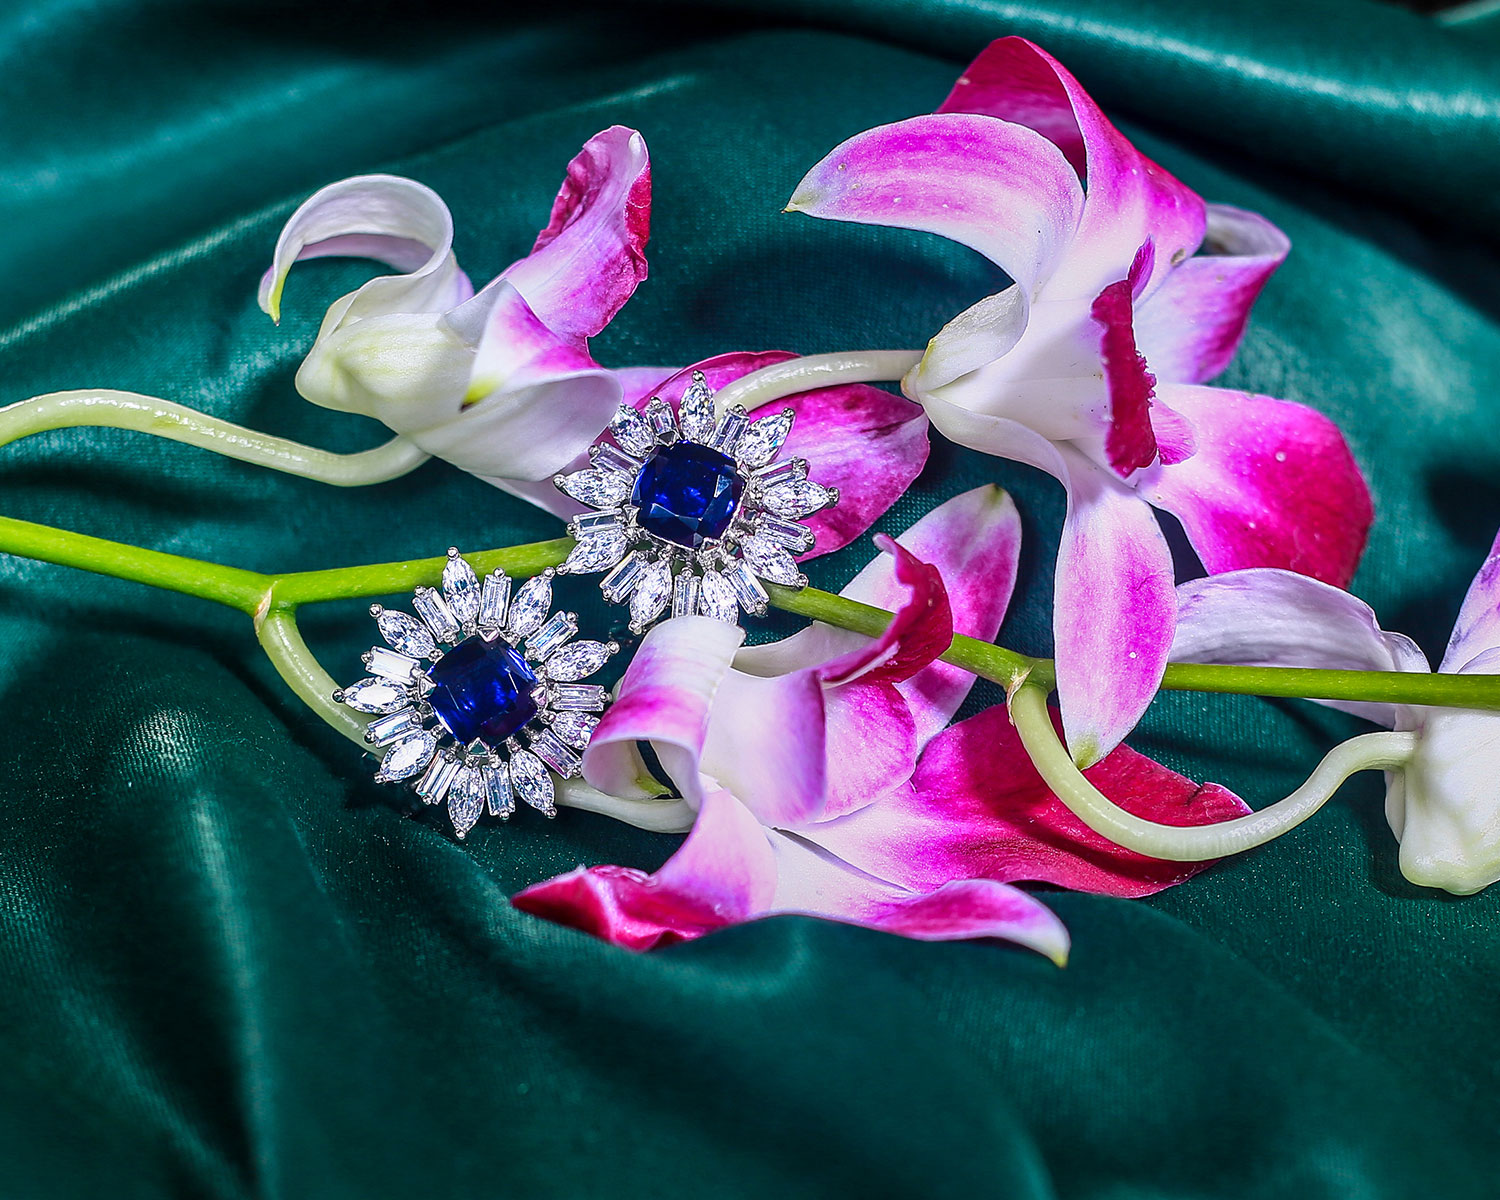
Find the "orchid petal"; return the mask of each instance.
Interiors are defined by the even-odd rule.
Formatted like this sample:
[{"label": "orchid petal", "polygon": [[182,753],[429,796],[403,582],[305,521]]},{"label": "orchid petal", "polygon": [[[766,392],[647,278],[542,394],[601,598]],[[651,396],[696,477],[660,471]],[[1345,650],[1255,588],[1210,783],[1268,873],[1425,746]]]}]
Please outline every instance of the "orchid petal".
[{"label": "orchid petal", "polygon": [[1290,249],[1290,241],[1282,231],[1259,214],[1222,205],[1209,204],[1205,246],[1166,275],[1158,289],[1138,306],[1134,324],[1136,344],[1160,379],[1198,384],[1221,373],[1230,363],[1243,337],[1253,305],[1266,282],[1282,263]]},{"label": "orchid petal", "polygon": [[898,685],[860,681],[824,690],[827,772],[827,799],[817,821],[831,820],[881,800],[892,791],[906,786],[915,768],[920,748],[914,716]]},{"label": "orchid petal", "polygon": [[705,797],[696,822],[679,850],[654,875],[616,865],[584,868],[532,885],[511,898],[517,909],[578,929],[624,948],[641,951],[699,937],[708,932],[760,916],[768,910],[776,887],[776,861],[765,832],[753,816],[729,794],[715,790]]},{"label": "orchid petal", "polygon": [[1178,518],[1203,564],[1210,574],[1257,566],[1290,569],[1343,587],[1351,580],[1374,515],[1367,486],[1337,425],[1315,410],[1293,402],[1225,389],[1173,384],[1158,387],[1158,398],[1193,424],[1197,441],[1196,452],[1184,461],[1150,467],[1137,482],[1141,496]]},{"label": "orchid petal", "polygon": [[932,941],[998,938],[1042,952],[1060,966],[1066,962],[1069,945],[1067,931],[1055,914],[1033,897],[1015,887],[983,878],[947,881],[926,892],[914,892],[861,872],[801,840],[775,834],[771,836],[778,872],[777,887],[770,913],[812,916],[860,926],[915,939]]},{"label": "orchid petal", "polygon": [[546,227],[541,231],[530,254],[509,268],[503,276],[521,293],[543,322],[561,338],[579,346],[604,328],[648,274],[644,248],[649,236],[651,176],[646,143],[638,132],[617,124],[592,137],[570,163]]},{"label": "orchid petal", "polygon": [[[994,706],[946,730],[929,744],[910,786],[846,818],[817,826],[816,838],[830,852],[864,870],[920,892],[957,878],[1047,882],[1075,890],[1130,897],[1147,895],[1186,880],[1210,864],[1159,861],[1125,850],[1090,830],[1054,796],[1036,772],[1003,706]],[[1092,783],[1128,812],[1168,825],[1211,824],[1249,812],[1240,799],[1216,784],[1199,785],[1122,745],[1084,774]]]},{"label": "orchid petal", "polygon": [[993,41],[963,73],[939,113],[981,113],[1033,129],[1056,145],[1087,187],[1076,237],[1048,286],[1054,295],[1093,296],[1125,270],[1140,245],[1150,239],[1158,250],[1155,268],[1144,286],[1148,293],[1170,268],[1194,252],[1204,235],[1204,203],[1196,194],[1134,148],[1107,119],[1071,73],[1033,43],[1017,36]]},{"label": "orchid petal", "polygon": [[[1178,619],[1170,657],[1175,662],[1354,670],[1427,672],[1430,666],[1420,648],[1407,636],[1382,630],[1371,607],[1348,593],[1309,577],[1282,570],[1259,568],[1231,572],[1191,581],[1177,587]],[[1411,726],[1401,707],[1376,703],[1319,701],[1391,728]]]},{"label": "orchid petal", "polygon": [[845,141],[811,169],[797,187],[787,209],[829,219],[933,232],[972,248],[995,262],[1030,296],[1053,269],[1077,229],[1084,197],[1076,174],[1056,147],[1031,129],[986,117],[953,113],[917,117],[871,129]]},{"label": "orchid petal", "polygon": [[615,700],[596,727],[583,758],[583,775],[590,784],[607,794],[638,797],[652,792],[642,781],[645,770],[634,743],[648,740],[681,795],[695,810],[703,806],[703,790],[698,772],[711,708],[745,631],[737,627],[705,617],[681,617],[657,624],[645,635],[622,679]]},{"label": "orchid petal", "polygon": [[1439,670],[1446,672],[1461,672],[1479,655],[1500,645],[1500,535],[1496,537],[1488,556],[1468,588]]},{"label": "orchid petal", "polygon": [[435,192],[414,180],[388,175],[369,175],[346,179],[323,188],[298,207],[281,232],[271,266],[262,279],[258,296],[261,308],[279,323],[282,289],[295,261],[333,255],[368,257],[383,261],[405,274],[375,278],[335,304],[324,324],[320,339],[342,322],[395,313],[440,312],[472,295],[472,284],[458,267],[451,250],[453,230],[450,212]]},{"label": "orchid petal", "polygon": [[1088,767],[1108,754],[1132,729],[1157,691],[1167,659],[1175,617],[1174,575],[1170,550],[1151,509],[1130,489],[1076,451],[1062,451],[1068,470],[1068,512],[1064,523],[1055,576],[1054,629],[1057,687],[1070,752],[1081,767]]},{"label": "orchid petal", "polygon": [[1127,277],[1107,285],[1094,300],[1089,314],[1102,328],[1101,355],[1109,397],[1110,416],[1104,449],[1110,466],[1122,479],[1156,459],[1158,448],[1150,414],[1156,381],[1137,349],[1133,327],[1133,296],[1153,260],[1152,244],[1148,242],[1139,250]]},{"label": "orchid petal", "polygon": [[[1422,886],[1440,888],[1456,894],[1472,894],[1500,880],[1500,720],[1495,712],[1440,709],[1428,710],[1414,755],[1402,772],[1404,787],[1400,793],[1387,795],[1387,815],[1400,842],[1399,866],[1405,878]],[[1500,652],[1490,651],[1479,655],[1478,673],[1500,673]]]}]

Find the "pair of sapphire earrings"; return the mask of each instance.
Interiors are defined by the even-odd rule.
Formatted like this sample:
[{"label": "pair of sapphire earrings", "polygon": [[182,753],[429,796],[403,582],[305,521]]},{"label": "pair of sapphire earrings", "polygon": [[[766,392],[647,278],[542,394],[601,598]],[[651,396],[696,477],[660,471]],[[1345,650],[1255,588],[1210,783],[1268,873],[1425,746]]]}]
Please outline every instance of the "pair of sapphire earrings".
[{"label": "pair of sapphire earrings", "polygon": [[753,421],[737,405],[719,415],[703,374],[695,373],[676,410],[656,396],[640,410],[622,403],[602,440],[589,450],[589,467],[555,477],[556,487],[591,510],[568,524],[576,544],[562,565],[517,585],[501,570],[480,579],[455,547],[449,549],[440,588],[417,588],[410,612],[371,606],[382,641],[362,657],[369,674],[332,698],[370,717],[365,740],[382,753],[377,782],[406,782],[426,805],[445,805],[455,835],[462,840],[483,816],[508,820],[520,802],[550,817],[556,815],[555,775],[567,780],[581,773],[582,755],[610,698],[607,688],[587,681],[620,651],[617,642],[580,639],[576,613],[552,611],[554,575],[604,573],[599,589],[608,603],[629,605],[629,629],[638,635],[667,612],[737,623],[740,611],[763,616],[769,600],[763,581],[799,589],[807,584],[793,557],[813,549],[815,534],[802,520],[837,502],[838,492],[809,480],[806,461],[778,458],[794,421],[790,408]]}]

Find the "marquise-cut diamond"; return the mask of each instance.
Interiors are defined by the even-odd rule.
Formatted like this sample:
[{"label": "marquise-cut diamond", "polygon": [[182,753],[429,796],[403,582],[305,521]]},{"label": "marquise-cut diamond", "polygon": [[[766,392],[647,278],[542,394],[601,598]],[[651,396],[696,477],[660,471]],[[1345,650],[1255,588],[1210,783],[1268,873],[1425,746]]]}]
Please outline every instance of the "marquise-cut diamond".
[{"label": "marquise-cut diamond", "polygon": [[414,789],[426,804],[435,805],[441,803],[446,796],[449,788],[462,768],[460,761],[443,755],[434,757],[417,783]]},{"label": "marquise-cut diamond", "polygon": [[745,432],[738,444],[736,455],[741,463],[752,468],[763,466],[770,461],[780,449],[790,430],[793,422],[793,410],[785,409],[780,412],[754,421]]},{"label": "marquise-cut diamond", "polygon": [[611,603],[621,603],[639,581],[646,569],[647,559],[643,552],[637,551],[625,558],[602,579],[600,586],[604,598]]},{"label": "marquise-cut diamond", "polygon": [[[749,612],[756,615],[762,615],[767,611],[768,595],[752,573],[747,564],[741,561],[733,564],[725,571],[724,576],[737,602]],[[726,618],[733,621],[735,617]]]},{"label": "marquise-cut diamond", "polygon": [[672,594],[672,566],[670,558],[650,564],[635,587],[630,599],[630,626],[634,632],[639,632],[651,623],[665,608]]},{"label": "marquise-cut diamond", "polygon": [[552,585],[550,575],[543,573],[528,580],[518,589],[511,604],[507,630],[512,639],[525,637],[540,627],[551,607],[552,601]]},{"label": "marquise-cut diamond", "polygon": [[448,812],[456,835],[461,841],[477,822],[484,810],[486,795],[485,781],[479,767],[463,767],[451,784],[448,794]]},{"label": "marquise-cut diamond", "polygon": [[554,792],[553,780],[542,761],[534,754],[527,750],[521,749],[513,752],[510,757],[509,769],[514,790],[524,802],[549,816],[555,815]]},{"label": "marquise-cut diamond", "polygon": [[690,385],[684,393],[679,404],[679,423],[683,436],[694,441],[706,442],[713,432],[715,425],[715,410],[710,389],[702,372],[695,372]]},{"label": "marquise-cut diamond", "polygon": [[763,499],[765,508],[777,515],[795,520],[808,516],[836,502],[837,492],[806,479],[790,479],[766,488]]},{"label": "marquise-cut diamond", "polygon": [[403,683],[411,681],[420,665],[416,658],[382,647],[373,647],[362,659],[372,674]]},{"label": "marquise-cut diamond", "polygon": [[477,620],[478,627],[484,631],[497,631],[504,625],[511,588],[511,579],[503,572],[497,570],[486,577],[482,586],[480,610]]},{"label": "marquise-cut diamond", "polygon": [[503,765],[497,766],[487,766],[482,769],[486,792],[486,805],[490,816],[505,820],[513,814],[515,807],[507,766]]},{"label": "marquise-cut diamond", "polygon": [[672,617],[676,617],[696,615],[698,610],[699,580],[691,569],[684,569],[675,578],[673,588]]},{"label": "marquise-cut diamond", "polygon": [[763,579],[790,587],[802,586],[803,578],[790,554],[770,539],[761,535],[753,535],[741,541],[741,549],[745,560],[756,575]]},{"label": "marquise-cut diamond", "polygon": [[729,623],[736,623],[738,616],[738,607],[735,590],[719,572],[712,570],[705,570],[702,579],[699,602],[700,613],[705,616]]},{"label": "marquise-cut diamond", "polygon": [[427,766],[437,750],[437,738],[431,731],[423,729],[394,744],[386,753],[375,776],[377,782],[395,781],[410,778]]},{"label": "marquise-cut diamond", "polygon": [[558,712],[598,712],[603,710],[608,699],[608,691],[602,685],[573,683],[557,684],[552,690],[551,707]]},{"label": "marquise-cut diamond", "polygon": [[382,637],[393,650],[420,659],[428,656],[436,650],[436,643],[430,631],[407,613],[396,610],[382,610],[376,614],[377,627]]},{"label": "marquise-cut diamond", "polygon": [[463,628],[472,628],[478,616],[480,605],[480,584],[472,568],[455,550],[450,550],[442,575],[443,590],[450,610]]},{"label": "marquise-cut diamond", "polygon": [[459,623],[441,594],[430,588],[419,588],[414,595],[413,606],[438,641],[451,641],[457,638],[461,631]]},{"label": "marquise-cut diamond", "polygon": [[749,420],[743,409],[736,407],[728,410],[720,418],[709,442],[712,447],[727,455],[732,456],[736,454],[740,439],[749,424]]},{"label": "marquise-cut diamond", "polygon": [[578,631],[576,614],[561,612],[555,614],[534,634],[526,640],[525,647],[527,656],[534,660],[543,660]]},{"label": "marquise-cut diamond", "polygon": [[405,736],[421,725],[421,719],[413,709],[405,708],[371,722],[366,729],[366,740],[377,746],[384,746]]},{"label": "marquise-cut diamond", "polygon": [[587,746],[594,730],[600,719],[584,712],[566,712],[558,715],[552,719],[551,728],[554,734],[568,745],[580,750]]},{"label": "marquise-cut diamond", "polygon": [[558,774],[565,778],[571,778],[577,774],[581,767],[581,760],[577,754],[550,731],[543,731],[532,740],[531,749]]},{"label": "marquise-cut diamond", "polygon": [[565,493],[584,504],[597,509],[613,508],[623,503],[629,495],[633,478],[618,471],[602,470],[589,468],[556,478],[556,483]]},{"label": "marquise-cut diamond", "polygon": [[337,699],[357,711],[371,714],[390,713],[409,704],[410,695],[407,689],[386,678],[371,677],[359,681],[342,690],[337,695]]},{"label": "marquise-cut diamond", "polygon": [[655,442],[653,432],[637,410],[629,404],[622,404],[617,410],[609,425],[610,431],[626,452],[637,457],[643,457],[653,449]]},{"label": "marquise-cut diamond", "polygon": [[546,662],[545,669],[550,680],[560,682],[576,681],[594,673],[602,667],[612,653],[611,647],[598,641],[585,640],[572,643],[555,652]]},{"label": "marquise-cut diamond", "polygon": [[609,529],[581,536],[559,569],[564,574],[578,574],[598,572],[610,568],[622,559],[629,548],[629,543],[622,526],[617,523]]}]

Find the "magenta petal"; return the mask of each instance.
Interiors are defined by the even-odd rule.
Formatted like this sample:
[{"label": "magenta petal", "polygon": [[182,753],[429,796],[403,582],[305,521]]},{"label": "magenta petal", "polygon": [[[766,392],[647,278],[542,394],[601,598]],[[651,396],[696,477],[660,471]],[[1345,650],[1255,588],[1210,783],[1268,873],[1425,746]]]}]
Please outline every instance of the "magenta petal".
[{"label": "magenta petal", "polygon": [[1158,449],[1150,412],[1155,380],[1137,349],[1133,329],[1133,291],[1144,273],[1149,272],[1152,255],[1150,242],[1140,248],[1128,276],[1104,287],[1090,309],[1091,318],[1102,327],[1101,352],[1109,398],[1109,426],[1104,447],[1111,467],[1123,478],[1155,460]]},{"label": "magenta petal", "polygon": [[530,254],[506,270],[504,277],[521,292],[543,321],[563,339],[579,344],[604,328],[648,273],[644,249],[649,235],[651,180],[649,158],[643,137],[632,129],[614,125],[591,138],[569,165],[546,227],[540,233]]},{"label": "magenta petal", "polygon": [[919,749],[915,719],[901,691],[895,685],[861,681],[827,689],[824,694],[827,768],[827,800],[818,820],[830,820],[878,801],[888,793],[907,784],[916,765]]},{"label": "magenta petal", "polygon": [[959,112],[913,118],[868,130],[842,143],[810,170],[797,187],[787,209],[829,219],[895,227],[937,233],[986,255],[1030,295],[1050,274],[1078,228],[1083,199],[1078,178],[1058,149],[1037,133],[1020,125]]},{"label": "magenta petal", "polygon": [[655,875],[619,866],[584,867],[533,885],[512,897],[512,905],[523,911],[581,930],[626,949],[641,951],[686,940],[762,915],[770,905],[776,886],[776,861],[764,830],[749,812],[724,791],[707,795],[692,831],[672,858]]},{"label": "magenta petal", "polygon": [[1021,37],[1005,37],[991,43],[964,72],[939,111],[945,113],[982,113],[1032,128],[1057,145],[1086,184],[1087,194],[1075,244],[1053,281],[1053,288],[1073,294],[1095,294],[1122,271],[1143,241],[1153,240],[1157,251],[1156,266],[1145,286],[1148,292],[1172,265],[1193,253],[1204,236],[1204,204],[1199,196],[1133,147],[1106,118],[1072,74],[1046,52]]},{"label": "magenta petal", "polygon": [[[1128,897],[1147,895],[1184,881],[1210,864],[1157,861],[1124,849],[1090,830],[1053,795],[1035,771],[1003,706],[995,706],[946,730],[929,744],[910,787],[843,820],[818,826],[817,838],[829,851],[867,871],[922,892],[956,877],[1046,882],[1076,890]],[[1109,798],[1133,814],[1168,825],[1208,824],[1244,815],[1249,810],[1239,798],[1216,784],[1199,785],[1122,745],[1084,774]]]},{"label": "magenta petal", "polygon": [[[855,384],[818,389],[793,396],[773,406],[792,408],[796,418],[778,457],[784,459],[802,457],[809,463],[809,476],[825,486],[839,488],[839,503],[805,520],[817,539],[814,548],[802,561],[838,550],[866,531],[909,487],[924,467],[929,451],[927,418],[920,405],[869,385]],[[709,386],[718,389],[752,371],[797,357],[784,351],[728,353],[688,366],[644,395],[659,395],[675,405],[689,385],[693,371],[703,370]]]},{"label": "magenta petal", "polygon": [[916,892],[862,872],[807,841],[771,835],[778,870],[777,889],[769,912],[776,914],[813,916],[921,940],[1003,939],[1037,950],[1061,965],[1066,961],[1069,937],[1059,918],[1032,896],[1004,883],[986,879],[950,880]]},{"label": "magenta petal", "polygon": [[699,809],[702,801],[699,761],[707,734],[710,710],[745,631],[729,624],[704,617],[684,617],[659,623],[646,634],[631,660],[618,689],[618,695],[597,726],[583,758],[583,775],[589,783],[610,795],[630,797],[649,793],[642,783],[643,765],[634,743],[650,741],[668,775],[691,806]]},{"label": "magenta petal", "polygon": [[1157,691],[1167,659],[1176,615],[1173,566],[1169,548],[1151,509],[1131,490],[1076,452],[1064,451],[1069,470],[1067,511],[1056,568],[1054,603],[1054,630],[1057,688],[1070,750],[1080,766],[1090,766],[1111,751],[1135,725]]},{"label": "magenta petal", "polygon": [[[1467,592],[1439,670],[1443,672],[1461,672],[1480,655],[1500,645],[1500,535],[1497,536],[1488,556],[1473,580]],[[1493,667],[1484,669],[1486,674],[1494,671]]]},{"label": "magenta petal", "polygon": [[1358,564],[1374,514],[1368,488],[1336,424],[1315,410],[1293,402],[1242,392],[1191,385],[1160,385],[1159,398],[1191,423],[1196,433],[1196,453],[1181,463],[1155,465],[1137,482],[1141,496],[1177,517],[1206,569],[1212,574],[1256,566],[1285,568],[1345,587]]},{"label": "magenta petal", "polygon": [[1135,319],[1135,342],[1161,380],[1198,384],[1221,373],[1228,365],[1242,340],[1252,307],[1264,285],[1286,257],[1291,244],[1283,232],[1258,214],[1221,205],[1208,205],[1208,234],[1202,250],[1168,273],[1157,290],[1139,306]]}]

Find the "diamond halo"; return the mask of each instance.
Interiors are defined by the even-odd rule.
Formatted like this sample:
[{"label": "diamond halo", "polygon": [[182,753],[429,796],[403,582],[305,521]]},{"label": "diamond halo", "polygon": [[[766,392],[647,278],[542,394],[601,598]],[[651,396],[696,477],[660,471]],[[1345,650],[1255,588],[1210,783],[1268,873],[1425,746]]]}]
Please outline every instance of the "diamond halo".
[{"label": "diamond halo", "polygon": [[566,779],[580,774],[581,756],[610,697],[606,687],[584,682],[620,650],[616,643],[573,639],[578,630],[576,613],[552,612],[552,569],[515,587],[502,570],[480,579],[455,547],[449,549],[440,589],[416,588],[410,612],[371,606],[384,646],[375,646],[361,658],[371,675],[333,693],[333,699],[371,717],[364,740],[384,751],[376,782],[405,781],[428,806],[445,803],[455,834],[462,840],[483,815],[508,820],[519,800],[549,817],[556,816],[554,773]]},{"label": "diamond halo", "polygon": [[739,405],[718,416],[703,372],[695,372],[675,412],[661,397],[652,397],[641,411],[622,403],[608,427],[613,441],[602,440],[589,450],[590,467],[554,478],[557,488],[595,511],[576,518],[568,527],[577,544],[558,571],[576,574],[605,572],[600,591],[609,603],[630,603],[630,629],[638,634],[670,609],[671,616],[702,615],[737,624],[740,610],[763,616],[769,599],[761,580],[800,590],[808,584],[793,557],[813,549],[815,534],[802,520],[838,502],[838,490],[811,481],[803,459],[777,460],[795,417],[791,408],[752,421]]}]

